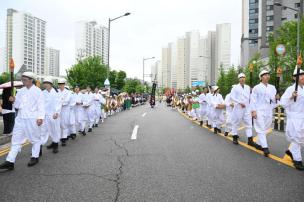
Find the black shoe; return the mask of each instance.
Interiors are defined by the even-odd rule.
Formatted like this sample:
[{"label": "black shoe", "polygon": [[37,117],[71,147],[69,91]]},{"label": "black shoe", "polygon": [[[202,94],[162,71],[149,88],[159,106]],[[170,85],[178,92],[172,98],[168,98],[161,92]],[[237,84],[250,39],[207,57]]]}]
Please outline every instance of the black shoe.
[{"label": "black shoe", "polygon": [[95,124],[95,127],[98,127],[98,124]]},{"label": "black shoe", "polygon": [[71,137],[71,135],[68,135],[66,139],[69,140]]},{"label": "black shoe", "polygon": [[249,137],[248,139],[248,143],[247,143],[249,146],[256,147],[256,143],[253,141],[253,137]]},{"label": "black shoe", "polygon": [[89,127],[88,132],[92,132],[92,128],[90,128]]},{"label": "black shoe", "polygon": [[217,133],[221,133],[221,129],[217,128]]},{"label": "black shoe", "polygon": [[39,157],[43,156],[42,155],[42,144],[40,147]]},{"label": "black shoe", "polygon": [[261,150],[262,152],[263,148],[260,146],[262,145],[256,144],[255,143],[255,147],[257,150]]},{"label": "black shoe", "polygon": [[10,161],[6,161],[0,165],[0,170],[14,170],[14,163],[8,162]]},{"label": "black shoe", "polygon": [[291,152],[289,151],[291,150],[288,150],[284,153],[287,155],[293,160],[293,156]]},{"label": "black shoe", "polygon": [[304,167],[302,161],[293,161],[293,163],[296,169],[299,170],[303,171],[304,169]]},{"label": "black shoe", "polygon": [[207,126],[210,130],[212,127],[211,125],[207,125]]},{"label": "black shoe", "polygon": [[76,134],[72,133],[74,134],[71,134],[71,138],[72,140],[76,139]]},{"label": "black shoe", "polygon": [[233,137],[233,144],[238,145],[239,144],[238,141],[238,137],[239,136],[235,135]]},{"label": "black shoe", "polygon": [[53,141],[52,143],[45,148],[49,149],[52,149],[54,145],[54,142]]},{"label": "black shoe", "polygon": [[66,139],[64,137],[62,140],[61,138],[62,146],[66,146]]},{"label": "black shoe", "polygon": [[95,124],[93,124],[92,128],[96,127],[95,126]]},{"label": "black shoe", "polygon": [[218,129],[215,127],[214,130],[214,134],[217,134]]},{"label": "black shoe", "polygon": [[39,158],[37,158],[31,157],[31,158],[28,164],[28,167],[31,167],[35,165],[39,162]]},{"label": "black shoe", "polygon": [[204,125],[203,124],[203,121],[200,121],[200,126]]},{"label": "black shoe", "polygon": [[58,143],[54,143],[53,146],[53,153],[58,153]]},{"label": "black shoe", "polygon": [[225,134],[223,135],[228,136],[229,132],[225,132]]},{"label": "black shoe", "polygon": [[265,158],[266,157],[268,157],[270,153],[269,149],[268,148],[264,148],[262,149],[264,153]]},{"label": "black shoe", "polygon": [[82,135],[85,136],[86,136],[86,134],[85,129],[83,132],[82,130]]}]

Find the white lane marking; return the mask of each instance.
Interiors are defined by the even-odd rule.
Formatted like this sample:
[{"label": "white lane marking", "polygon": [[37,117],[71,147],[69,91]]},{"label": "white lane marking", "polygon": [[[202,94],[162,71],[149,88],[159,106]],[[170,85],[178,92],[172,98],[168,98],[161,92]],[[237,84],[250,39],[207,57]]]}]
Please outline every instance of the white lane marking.
[{"label": "white lane marking", "polygon": [[136,125],[135,126],[132,133],[131,140],[133,140],[137,139],[137,132],[139,127],[140,126]]},{"label": "white lane marking", "polygon": [[146,113],[142,114],[142,117],[146,117],[144,116],[148,113],[144,112]]}]

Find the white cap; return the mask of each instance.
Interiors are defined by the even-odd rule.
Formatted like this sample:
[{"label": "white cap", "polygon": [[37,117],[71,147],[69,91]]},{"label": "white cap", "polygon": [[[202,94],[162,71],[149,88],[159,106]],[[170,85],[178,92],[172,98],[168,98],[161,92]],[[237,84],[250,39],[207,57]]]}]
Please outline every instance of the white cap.
[{"label": "white cap", "polygon": [[53,84],[53,81],[51,77],[46,77],[43,81],[43,83],[49,83]]},{"label": "white cap", "polygon": [[66,83],[66,79],[62,78],[59,78],[58,80],[58,84],[65,84]]},{"label": "white cap", "polygon": [[33,72],[24,72],[22,75],[22,76],[27,77],[33,79],[35,79],[36,76],[35,75]]},{"label": "white cap", "polygon": [[213,90],[216,91],[220,88],[217,86],[213,86]]},{"label": "white cap", "polygon": [[[293,76],[297,76],[297,69],[298,69],[296,65],[294,72],[293,71]],[[304,74],[304,71],[301,69],[300,68],[299,75],[300,75]]]},{"label": "white cap", "polygon": [[263,70],[259,73],[259,77],[260,79],[263,75],[268,74],[269,74],[269,71],[265,70]]},{"label": "white cap", "polygon": [[238,76],[239,80],[241,78],[246,78],[246,75],[244,73],[240,73]]}]

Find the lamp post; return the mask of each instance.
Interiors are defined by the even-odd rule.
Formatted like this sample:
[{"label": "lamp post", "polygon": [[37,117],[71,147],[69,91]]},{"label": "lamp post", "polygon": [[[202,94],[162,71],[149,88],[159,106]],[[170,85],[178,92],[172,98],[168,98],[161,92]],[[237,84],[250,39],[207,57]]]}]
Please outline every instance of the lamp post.
[{"label": "lamp post", "polygon": [[144,85],[145,72],[144,74],[145,66],[145,62],[146,60],[155,59],[155,57],[151,57],[149,58],[143,58],[143,83]]},{"label": "lamp post", "polygon": [[[300,27],[301,17],[301,13],[300,9],[297,9],[280,4],[282,3],[276,2],[275,1],[274,5],[277,6],[290,9],[297,12],[297,19],[298,17],[297,24],[297,74],[296,78],[295,91],[299,90],[298,89],[298,85],[300,69],[302,62],[302,59],[300,55]],[[296,101],[296,96],[294,99],[295,103]],[[301,6],[303,6],[302,4]],[[301,62],[299,62],[300,60]]]},{"label": "lamp post", "polygon": [[298,18],[297,23],[297,54],[299,57],[300,53],[300,29],[301,13],[300,9],[297,9],[280,4],[282,3],[276,2],[275,1],[274,5],[277,6],[289,9],[294,11],[297,12],[297,17],[298,15],[297,20]]},{"label": "lamp post", "polygon": [[108,23],[108,59],[107,64],[108,62],[107,75],[107,80],[109,77],[110,61],[110,38],[111,30],[110,32],[111,26],[111,22],[116,20],[122,17],[130,15],[131,13],[128,12],[126,13],[125,14],[118,17],[114,18],[113,19],[109,18]]}]

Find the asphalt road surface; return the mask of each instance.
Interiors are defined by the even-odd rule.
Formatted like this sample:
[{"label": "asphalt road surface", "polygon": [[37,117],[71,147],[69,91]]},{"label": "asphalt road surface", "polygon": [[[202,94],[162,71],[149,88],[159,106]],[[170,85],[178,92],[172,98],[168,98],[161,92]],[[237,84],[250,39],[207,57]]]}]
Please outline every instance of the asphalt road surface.
[{"label": "asphalt road surface", "polygon": [[[153,201],[157,202],[164,201],[304,201],[304,172],[299,171],[258,154],[243,147],[234,145],[229,141],[201,128],[176,112],[177,111],[159,104],[154,110],[146,105],[120,113],[108,118],[104,123],[86,136],[78,136],[76,140],[68,142],[67,147],[60,147],[59,154],[54,154],[44,148],[39,164],[30,168],[26,165],[30,157],[30,145],[25,146],[17,159],[14,171],[10,172],[0,173],[0,201]],[[0,162],[4,161],[6,156],[0,156]]]}]

